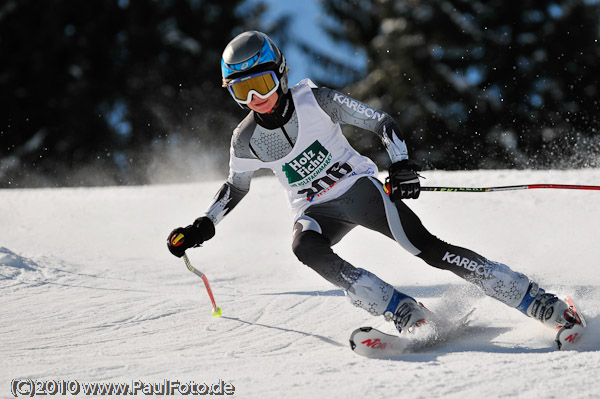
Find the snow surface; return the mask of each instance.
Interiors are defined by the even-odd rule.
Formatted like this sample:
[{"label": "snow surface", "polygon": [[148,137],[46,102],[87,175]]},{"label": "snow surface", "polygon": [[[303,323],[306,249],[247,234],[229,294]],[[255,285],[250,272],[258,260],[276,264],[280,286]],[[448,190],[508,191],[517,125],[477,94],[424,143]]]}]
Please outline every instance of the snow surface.
[{"label": "snow surface", "polygon": [[[165,379],[213,383],[221,379],[234,385],[236,398],[364,397],[377,398],[597,398],[600,394],[600,338],[598,334],[600,294],[598,228],[600,220],[600,191],[532,190],[491,193],[425,193],[408,203],[432,232],[444,240],[476,250],[488,258],[503,262],[535,279],[547,290],[572,294],[586,314],[590,326],[577,351],[556,351],[553,346],[554,333],[513,309],[491,299],[451,273],[433,268],[407,253],[390,240],[364,229],[355,229],[334,249],[352,264],[368,269],[421,301],[438,314],[459,314],[475,307],[474,332],[426,352],[395,359],[379,360],[362,358],[349,350],[348,339],[352,330],[365,324],[390,330],[388,323],[352,306],[340,291],[296,260],[291,250],[291,220],[284,194],[273,177],[255,178],[251,193],[217,228],[217,236],[203,247],[188,251],[192,263],[207,275],[224,316],[212,317],[210,302],[201,280],[167,251],[165,241],[170,229],[190,222],[205,211],[222,182],[140,187],[0,190],[0,398],[10,397],[10,382],[15,378],[78,380],[82,382],[161,382]],[[600,184],[600,169],[567,171],[512,171],[426,172],[425,185],[489,186],[534,183]]]}]

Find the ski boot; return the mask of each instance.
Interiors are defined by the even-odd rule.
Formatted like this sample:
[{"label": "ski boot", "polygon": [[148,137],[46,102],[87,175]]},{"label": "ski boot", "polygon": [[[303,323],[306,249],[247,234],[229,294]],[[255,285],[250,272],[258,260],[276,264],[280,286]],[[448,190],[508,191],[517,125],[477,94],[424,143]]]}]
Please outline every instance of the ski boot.
[{"label": "ski boot", "polygon": [[394,295],[394,296],[384,314],[386,321],[393,321],[395,326],[399,333],[403,331],[413,332],[415,328],[427,323],[429,311],[425,308],[423,304],[407,296],[400,298],[402,294],[398,293],[400,295]]},{"label": "ski boot", "polygon": [[525,296],[521,303],[517,308],[522,312],[528,316],[534,318],[543,324],[557,331],[555,342],[558,349],[570,349],[574,347],[583,334],[586,326],[586,322],[582,315],[576,307],[571,298],[567,296],[562,299],[551,293],[547,293],[535,283],[531,283]]},{"label": "ski boot", "polygon": [[531,283],[524,299],[518,307],[524,314],[537,320],[548,327],[558,330],[566,326],[567,328],[576,324],[582,324],[579,314],[564,300],[551,293],[547,293],[535,283]]}]

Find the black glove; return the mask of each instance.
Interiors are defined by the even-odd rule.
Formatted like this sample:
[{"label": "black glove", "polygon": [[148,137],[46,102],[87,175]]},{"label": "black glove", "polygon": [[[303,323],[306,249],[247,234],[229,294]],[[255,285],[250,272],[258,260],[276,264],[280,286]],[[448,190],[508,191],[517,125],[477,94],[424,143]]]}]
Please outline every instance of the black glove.
[{"label": "black glove", "polygon": [[385,184],[389,191],[390,197],[393,202],[409,198],[416,199],[419,197],[420,191],[420,185],[419,176],[417,172],[421,170],[421,167],[413,161],[409,159],[406,159],[392,164],[389,169],[389,176],[386,180]]},{"label": "black glove", "polygon": [[193,224],[186,227],[180,227],[173,230],[169,235],[167,241],[167,245],[170,252],[177,257],[182,257],[187,249],[190,248],[200,246],[203,242],[212,238],[215,234],[215,227],[212,221],[206,217],[201,217],[196,219]]}]

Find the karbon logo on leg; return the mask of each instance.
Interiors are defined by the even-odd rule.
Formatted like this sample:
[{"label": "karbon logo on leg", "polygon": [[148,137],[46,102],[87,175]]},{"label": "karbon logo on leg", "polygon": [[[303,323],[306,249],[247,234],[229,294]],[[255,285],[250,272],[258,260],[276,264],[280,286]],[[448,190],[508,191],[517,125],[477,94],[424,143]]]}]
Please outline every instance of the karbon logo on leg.
[{"label": "karbon logo on leg", "polygon": [[310,182],[331,162],[332,156],[321,144],[317,139],[299,155],[293,160],[283,165],[282,169],[285,173],[289,184],[293,187],[301,186]]}]

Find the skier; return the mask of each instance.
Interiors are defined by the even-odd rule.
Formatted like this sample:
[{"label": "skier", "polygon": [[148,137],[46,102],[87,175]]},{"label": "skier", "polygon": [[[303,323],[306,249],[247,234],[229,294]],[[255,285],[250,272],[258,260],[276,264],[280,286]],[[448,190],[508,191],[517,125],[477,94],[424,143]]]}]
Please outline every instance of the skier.
[{"label": "skier", "polygon": [[[308,78],[288,89],[288,68],[283,54],[266,34],[249,30],[237,36],[226,46],[221,61],[223,85],[241,107],[250,111],[232,133],[229,176],[206,213],[188,226],[176,228],[168,236],[167,245],[173,255],[181,257],[187,249],[198,246],[215,235],[215,227],[242,199],[249,191],[253,172],[261,168],[271,168],[285,189],[295,215],[292,249],[298,259],[330,282],[344,290],[353,304],[394,323],[400,333],[428,322],[430,315],[414,298],[399,291],[370,272],[352,265],[333,252],[332,247],[357,225],[377,231],[394,240],[403,248],[433,267],[448,270],[480,287],[486,294],[554,329],[577,321],[577,316],[563,300],[541,288],[525,275],[467,249],[448,244],[431,234],[403,200],[418,198],[420,193],[419,166],[408,157],[407,147],[397,123],[388,114],[326,87],[316,87]],[[342,133],[340,124],[350,124],[375,133],[382,141],[391,159],[389,171],[389,195],[377,177],[377,165],[351,147]]]}]

